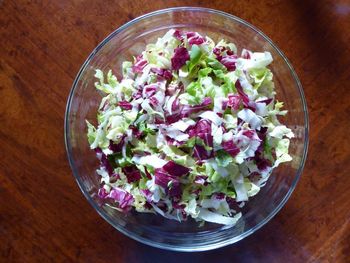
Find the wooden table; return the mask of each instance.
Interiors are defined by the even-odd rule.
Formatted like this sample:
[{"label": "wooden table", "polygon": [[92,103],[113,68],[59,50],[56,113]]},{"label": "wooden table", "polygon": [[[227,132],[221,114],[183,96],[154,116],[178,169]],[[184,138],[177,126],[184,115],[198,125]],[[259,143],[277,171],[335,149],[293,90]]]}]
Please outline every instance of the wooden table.
[{"label": "wooden table", "polygon": [[[39,1],[0,1],[0,55],[0,144],[0,262],[195,262],[349,262],[350,252],[350,142],[350,1],[213,1],[81,1],[77,0]],[[275,218],[255,234],[236,244],[222,249],[201,253],[176,253],[152,248],[133,241],[116,231],[95,212],[80,192],[69,167],[64,146],[63,125],[66,100],[73,80],[82,63],[96,45],[110,32],[131,19],[148,12],[166,7],[187,5],[210,7],[236,15],[255,25],[268,35],[283,50],[294,66],[304,87],[310,115],[311,128],[309,154],[303,175],[294,193],[286,205]]]}]

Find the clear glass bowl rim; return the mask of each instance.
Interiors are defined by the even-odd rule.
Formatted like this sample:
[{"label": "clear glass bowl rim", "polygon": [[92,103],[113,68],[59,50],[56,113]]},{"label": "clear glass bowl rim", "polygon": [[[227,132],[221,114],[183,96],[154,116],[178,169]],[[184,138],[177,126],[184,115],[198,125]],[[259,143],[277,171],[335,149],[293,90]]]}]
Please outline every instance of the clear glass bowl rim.
[{"label": "clear glass bowl rim", "polygon": [[[306,101],[302,86],[290,62],[279,48],[261,31],[251,24],[240,18],[222,11],[208,8],[194,7],[175,7],[171,8],[163,9],[148,13],[138,17],[126,23],[115,30],[96,46],[81,67],[74,81],[67,101],[64,124],[64,135],[66,151],[71,169],[80,189],[90,204],[98,213],[105,220],[116,229],[125,235],[144,244],[163,249],[175,251],[188,252],[205,251],[220,248],[235,243],[244,238],[252,234],[263,226],[273,218],[281,209],[290,197],[298,182],[302,173],[305,163],[307,155],[309,139],[309,121]],[[249,229],[238,236],[215,243],[198,246],[194,245],[190,246],[180,246],[154,242],[149,239],[137,236],[132,232],[113,223],[113,219],[102,210],[93,200],[85,189],[76,169],[74,161],[71,155],[71,147],[69,135],[69,122],[68,118],[75,89],[80,78],[86,67],[99,50],[115,36],[120,32],[132,26],[139,21],[155,16],[168,13],[177,12],[187,12],[185,11],[209,13],[219,15],[232,20],[250,28],[258,34],[271,45],[282,58],[288,67],[297,85],[303,108],[305,124],[305,139],[302,157],[297,173],[289,190],[280,203],[267,217],[254,227]]]}]

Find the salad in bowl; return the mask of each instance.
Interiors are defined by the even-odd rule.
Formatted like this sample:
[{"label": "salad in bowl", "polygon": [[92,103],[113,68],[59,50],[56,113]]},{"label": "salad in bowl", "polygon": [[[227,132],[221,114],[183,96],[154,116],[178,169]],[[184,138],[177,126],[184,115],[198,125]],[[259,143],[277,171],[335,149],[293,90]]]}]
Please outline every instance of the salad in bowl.
[{"label": "salad in bowl", "polygon": [[[154,43],[149,43],[143,52],[134,56],[131,61],[124,61],[121,69],[113,68],[106,72],[96,69],[95,74],[97,81],[95,85],[103,97],[98,108],[96,126],[87,121],[87,134],[90,147],[95,153],[101,164],[96,171],[100,178],[99,198],[112,208],[126,213],[132,209],[142,213],[156,213],[163,217],[181,222],[191,218],[203,224],[207,222],[233,226],[242,216],[241,209],[250,198],[258,194],[260,190],[266,183],[273,169],[281,164],[293,160],[288,151],[290,141],[294,136],[293,132],[279,121],[279,116],[287,114],[283,107],[283,102],[276,100],[273,75],[268,66],[274,61],[270,52],[256,51],[245,49],[223,39],[216,43],[209,37],[196,32],[171,29]],[[122,70],[122,79],[117,79],[113,72]]]}]

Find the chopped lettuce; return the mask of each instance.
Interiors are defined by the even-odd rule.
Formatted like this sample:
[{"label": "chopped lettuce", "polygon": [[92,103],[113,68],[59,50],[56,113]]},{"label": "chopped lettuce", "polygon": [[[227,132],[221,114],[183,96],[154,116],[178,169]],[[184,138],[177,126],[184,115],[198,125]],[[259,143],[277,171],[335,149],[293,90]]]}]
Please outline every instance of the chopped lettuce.
[{"label": "chopped lettuce", "polygon": [[273,169],[282,163],[291,161],[292,157],[289,153],[289,146],[294,135],[292,130],[279,122],[278,116],[287,114],[287,110],[282,110],[283,103],[276,100],[272,73],[268,66],[273,60],[270,52],[254,52],[244,49],[239,57],[236,45],[222,40],[217,43],[197,32],[170,30],[154,43],[149,43],[141,54],[135,54],[135,58],[123,62],[121,71],[122,79],[118,80],[110,69],[106,74],[98,68],[95,73],[96,81],[95,87],[103,96],[98,109],[96,126],[86,120],[88,142],[101,163],[96,172],[101,179],[101,186],[97,194],[108,206],[126,213],[133,208],[138,212],[155,213],[166,218],[182,222],[189,217],[201,223],[208,222],[233,226],[242,216],[240,209],[251,197],[255,196],[266,183]]}]

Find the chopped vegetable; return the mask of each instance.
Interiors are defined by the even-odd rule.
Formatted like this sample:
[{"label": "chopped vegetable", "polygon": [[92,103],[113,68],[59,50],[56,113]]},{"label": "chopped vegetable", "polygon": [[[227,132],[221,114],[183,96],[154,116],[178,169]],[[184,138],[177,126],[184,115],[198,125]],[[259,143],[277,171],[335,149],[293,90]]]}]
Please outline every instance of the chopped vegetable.
[{"label": "chopped vegetable", "polygon": [[145,51],[135,57],[134,61],[125,61],[122,66],[123,79],[119,80],[109,71],[105,74],[97,68],[95,76],[98,80],[95,85],[103,96],[97,115],[97,127],[87,121],[88,142],[101,162],[97,172],[101,179],[101,186],[97,196],[125,213],[134,207],[138,212],[150,212],[157,213],[166,218],[182,221],[192,218],[201,223],[208,222],[233,226],[242,216],[240,208],[265,185],[271,171],[281,163],[293,160],[288,151],[290,140],[294,135],[291,129],[279,123],[277,116],[288,113],[281,110],[283,103],[275,100],[274,84],[272,80],[273,74],[267,67],[273,60],[269,52],[253,52],[245,49],[238,55],[236,46],[223,40],[215,44],[211,39],[196,32],[184,32],[177,30],[171,30],[153,44],[147,45]]}]

